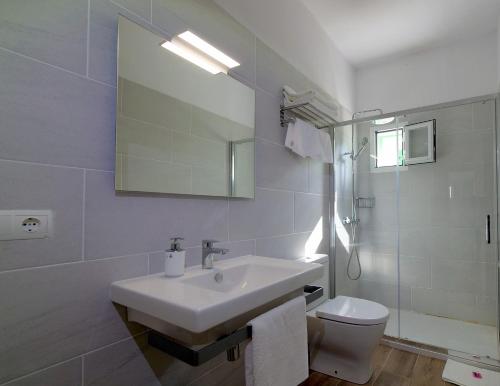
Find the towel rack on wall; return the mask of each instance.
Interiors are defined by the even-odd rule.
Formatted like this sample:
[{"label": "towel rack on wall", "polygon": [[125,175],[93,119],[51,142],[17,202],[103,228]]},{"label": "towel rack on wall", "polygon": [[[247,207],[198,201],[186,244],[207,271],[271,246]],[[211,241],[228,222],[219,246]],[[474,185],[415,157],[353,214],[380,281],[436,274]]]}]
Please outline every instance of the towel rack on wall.
[{"label": "towel rack on wall", "polygon": [[[166,336],[151,330],[148,334],[148,341],[149,345],[174,357],[192,366],[198,366],[214,358],[226,350],[228,360],[233,361],[239,358],[239,344],[252,337],[252,327],[248,325],[228,335],[224,336],[212,343],[199,349],[194,349],[177,342]],[[306,305],[320,298],[323,294],[323,288],[318,286],[305,285],[304,289]]]},{"label": "towel rack on wall", "polygon": [[297,118],[299,118],[309,122],[319,129],[322,129],[332,127],[337,121],[329,115],[322,111],[312,104],[308,102],[305,102],[292,105],[287,105],[281,104],[280,109],[280,118],[281,126],[285,127],[288,123],[292,122]]}]

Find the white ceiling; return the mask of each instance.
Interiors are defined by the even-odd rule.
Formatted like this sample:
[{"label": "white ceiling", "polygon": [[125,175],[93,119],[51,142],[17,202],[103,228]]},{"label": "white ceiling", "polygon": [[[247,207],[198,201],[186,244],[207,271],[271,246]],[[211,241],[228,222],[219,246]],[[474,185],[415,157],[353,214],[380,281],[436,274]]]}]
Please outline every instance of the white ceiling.
[{"label": "white ceiling", "polygon": [[338,48],[353,65],[358,66],[390,57],[398,56],[462,40],[469,40],[496,30],[500,13],[500,0],[301,0],[328,34]]}]

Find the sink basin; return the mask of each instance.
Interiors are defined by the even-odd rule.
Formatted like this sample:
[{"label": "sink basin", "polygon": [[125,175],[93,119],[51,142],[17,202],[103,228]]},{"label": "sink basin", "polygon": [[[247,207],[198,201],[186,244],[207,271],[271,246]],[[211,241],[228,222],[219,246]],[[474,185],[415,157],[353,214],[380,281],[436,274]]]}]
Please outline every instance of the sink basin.
[{"label": "sink basin", "polygon": [[202,332],[290,293],[300,289],[305,285],[321,277],[323,267],[319,264],[249,255],[218,262],[213,270],[204,270],[199,266],[188,268],[184,276],[176,278],[169,278],[162,274],[151,275],[115,282],[111,284],[111,300],[133,310],[196,333]]},{"label": "sink basin", "polygon": [[[257,288],[260,286],[271,284],[275,281],[283,279],[296,273],[296,269],[285,267],[278,267],[264,264],[254,263],[249,263],[221,269],[217,268],[207,273],[182,280],[184,284],[190,285],[209,290],[221,292],[229,292],[246,291]],[[220,281],[216,281],[214,276],[219,273],[220,277]]]}]

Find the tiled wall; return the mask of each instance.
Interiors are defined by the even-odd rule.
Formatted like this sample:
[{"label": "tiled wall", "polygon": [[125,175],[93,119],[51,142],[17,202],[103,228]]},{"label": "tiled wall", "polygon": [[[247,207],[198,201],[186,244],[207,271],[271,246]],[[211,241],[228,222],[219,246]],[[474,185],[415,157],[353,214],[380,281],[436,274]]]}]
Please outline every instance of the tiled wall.
[{"label": "tiled wall", "polygon": [[[413,165],[399,172],[399,185],[395,172],[374,173],[370,171],[369,158],[376,154],[373,148],[359,156],[356,172],[357,196],[375,197],[376,203],[373,209],[359,209],[360,256],[363,272],[360,282],[351,282],[345,279],[345,258],[339,257],[337,277],[340,290],[378,301],[392,308],[397,308],[397,244],[399,227],[400,299],[402,308],[419,312],[492,325],[496,324],[496,303],[497,295],[495,205],[495,114],[493,101],[489,101],[398,117],[399,122],[416,123],[436,118],[437,163]],[[491,244],[485,243],[485,218],[488,213],[492,217]],[[369,137],[371,124],[357,125],[357,137]],[[350,160],[343,164],[343,168],[350,168]],[[339,130],[347,131],[350,127]]]},{"label": "tiled wall", "polygon": [[[198,368],[191,368],[145,345],[143,327],[125,322],[124,310],[109,301],[109,282],[162,270],[162,253],[172,236],[184,236],[188,265],[200,264],[200,244],[203,237],[221,240],[232,256],[254,253],[285,258],[299,258],[312,231],[321,219],[327,219],[328,168],[293,155],[283,147],[284,129],[279,126],[280,88],[286,83],[299,90],[311,87],[310,82],[227,14],[207,0],[62,0],[28,1],[7,0],[0,2],[0,209],[51,209],[54,213],[54,235],[51,239],[0,242],[0,385],[172,385],[201,384],[234,385],[242,383],[242,361],[228,364],[222,356]],[[189,28],[217,45],[242,63],[233,75],[256,90],[256,200],[116,194],[114,188],[115,51],[118,12],[159,33],[174,34]],[[326,238],[319,249],[324,251]]]}]

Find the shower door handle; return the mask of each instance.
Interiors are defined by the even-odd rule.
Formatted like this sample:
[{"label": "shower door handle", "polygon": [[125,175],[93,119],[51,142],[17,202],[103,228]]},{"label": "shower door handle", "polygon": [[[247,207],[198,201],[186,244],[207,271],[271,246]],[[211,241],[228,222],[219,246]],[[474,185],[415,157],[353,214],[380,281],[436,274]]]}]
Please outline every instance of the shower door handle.
[{"label": "shower door handle", "polygon": [[490,244],[491,242],[490,222],[490,221],[490,214],[486,215],[486,240],[487,244]]}]

